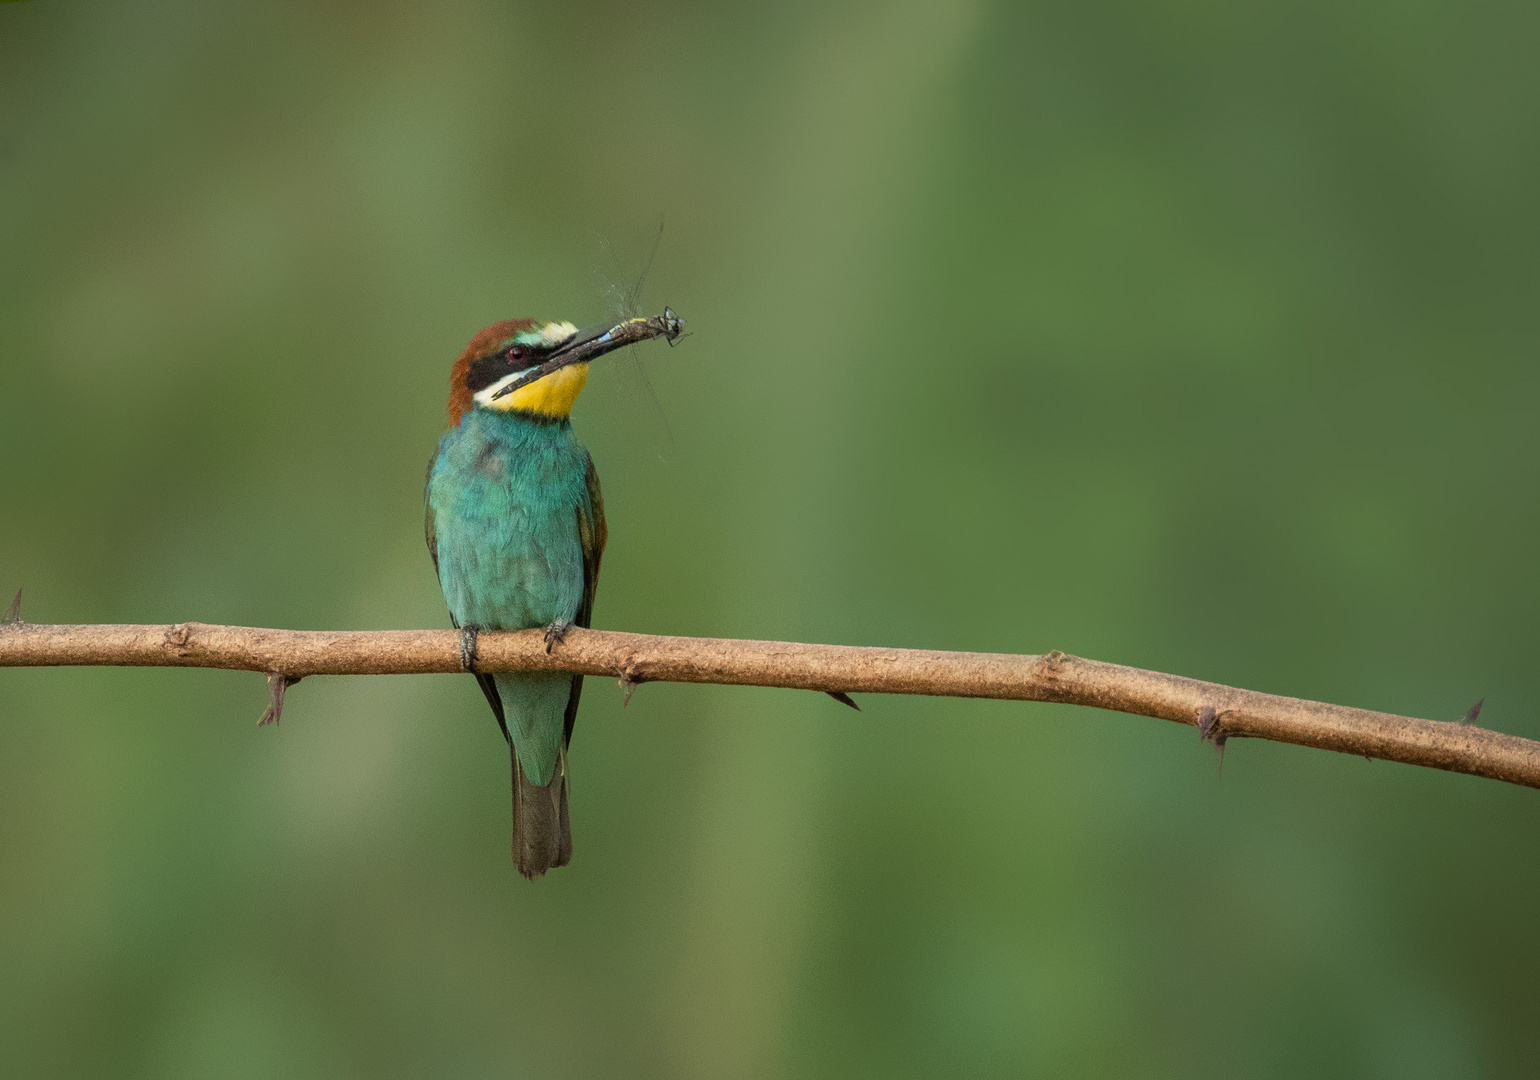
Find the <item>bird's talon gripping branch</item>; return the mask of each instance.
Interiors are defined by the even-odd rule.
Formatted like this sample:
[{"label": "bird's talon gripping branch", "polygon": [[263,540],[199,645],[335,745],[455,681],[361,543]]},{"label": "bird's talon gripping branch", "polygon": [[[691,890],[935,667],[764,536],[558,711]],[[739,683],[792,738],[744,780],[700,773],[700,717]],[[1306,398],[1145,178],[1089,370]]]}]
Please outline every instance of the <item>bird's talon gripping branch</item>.
[{"label": "bird's talon gripping branch", "polygon": [[842,691],[826,691],[827,694],[836,701],[848,706],[857,711],[861,711],[860,707],[850,695]]},{"label": "bird's talon gripping branch", "polygon": [[19,625],[23,622],[20,617],[20,607],[23,589],[19,588],[13,600],[10,605],[3,622],[10,625]]},{"label": "bird's talon gripping branch", "polygon": [[575,624],[569,620],[558,619],[547,625],[544,634],[547,655],[551,653],[554,645],[563,643],[567,634]]},{"label": "bird's talon gripping branch", "polygon": [[270,696],[269,704],[259,720],[258,726],[280,723],[286,690],[301,681],[302,676],[291,676],[274,671],[267,674]]},{"label": "bird's talon gripping branch", "polygon": [[459,640],[461,666],[464,671],[474,673],[477,659],[478,643],[480,627],[474,624],[467,624],[460,627],[460,642]]}]

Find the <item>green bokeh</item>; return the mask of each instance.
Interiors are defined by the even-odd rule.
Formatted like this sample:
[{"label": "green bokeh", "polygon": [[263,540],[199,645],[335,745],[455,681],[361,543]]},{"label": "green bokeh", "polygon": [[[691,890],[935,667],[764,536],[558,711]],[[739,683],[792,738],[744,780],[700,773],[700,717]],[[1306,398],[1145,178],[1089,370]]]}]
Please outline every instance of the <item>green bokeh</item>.
[{"label": "green bokeh", "polygon": [[[699,4],[35,2],[0,9],[0,588],[25,583],[32,621],[210,621],[327,629],[447,625],[420,533],[422,473],[442,423],[448,365],[475,330],[503,316],[602,317],[603,234],[634,264],[667,221],[644,301],[675,306],[695,333],[678,348],[644,350],[666,425],[622,366],[598,370],[575,420],[603,475],[612,537],[595,622],[629,630],[1007,651],[1062,650],[1266,690],[1451,720],[1484,694],[1483,723],[1540,738],[1540,423],[1539,8],[1505,4],[1018,2]],[[472,680],[441,677],[317,678],[294,689],[281,730],[254,728],[266,692],[258,675],[84,669],[0,671],[0,1058],[17,1077],[1446,1077],[1531,1075],[1538,1056],[1540,792],[1270,743],[1232,743],[1221,780],[1192,728],[1065,707],[868,697],[859,715],[813,694],[650,684],[623,710],[617,687],[591,682],[573,749],[575,864],[531,886],[510,867],[507,757]]]}]

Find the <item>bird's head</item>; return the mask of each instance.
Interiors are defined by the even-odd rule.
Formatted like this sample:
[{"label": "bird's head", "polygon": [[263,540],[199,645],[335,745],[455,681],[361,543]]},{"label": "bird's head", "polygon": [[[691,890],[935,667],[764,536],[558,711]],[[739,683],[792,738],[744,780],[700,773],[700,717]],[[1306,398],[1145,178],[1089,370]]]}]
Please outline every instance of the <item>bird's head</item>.
[{"label": "bird's head", "polygon": [[448,419],[452,428],[473,408],[523,413],[551,420],[566,420],[586,381],[589,362],[606,353],[641,340],[661,336],[672,342],[682,332],[682,322],[667,308],[664,315],[646,319],[636,318],[583,330],[568,322],[547,322],[531,319],[506,320],[489,326],[474,337],[452,369]]}]

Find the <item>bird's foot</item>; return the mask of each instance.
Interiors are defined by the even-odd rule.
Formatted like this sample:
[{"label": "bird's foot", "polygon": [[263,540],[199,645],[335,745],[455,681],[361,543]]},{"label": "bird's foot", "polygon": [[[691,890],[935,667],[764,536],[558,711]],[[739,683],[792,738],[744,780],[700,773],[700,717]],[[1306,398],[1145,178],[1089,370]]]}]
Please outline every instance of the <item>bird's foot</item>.
[{"label": "bird's foot", "polygon": [[573,627],[574,623],[568,620],[558,619],[547,625],[545,629],[544,638],[546,645],[546,653],[551,653],[554,645],[563,643],[568,632]]},{"label": "bird's foot", "polygon": [[460,627],[460,657],[463,671],[474,672],[477,658],[478,637],[480,632],[480,626],[473,624],[467,624]]}]

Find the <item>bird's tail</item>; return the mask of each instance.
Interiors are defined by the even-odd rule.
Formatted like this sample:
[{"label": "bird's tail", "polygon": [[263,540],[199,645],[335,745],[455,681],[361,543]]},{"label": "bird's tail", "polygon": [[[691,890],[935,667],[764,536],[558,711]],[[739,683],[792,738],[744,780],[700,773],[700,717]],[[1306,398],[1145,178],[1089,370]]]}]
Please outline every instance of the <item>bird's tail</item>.
[{"label": "bird's tail", "polygon": [[526,776],[516,750],[512,750],[513,794],[513,832],[512,855],[518,871],[531,880],[552,868],[566,865],[571,861],[572,847],[568,803],[568,779],[566,750],[562,747],[552,779],[546,786],[535,785]]}]

